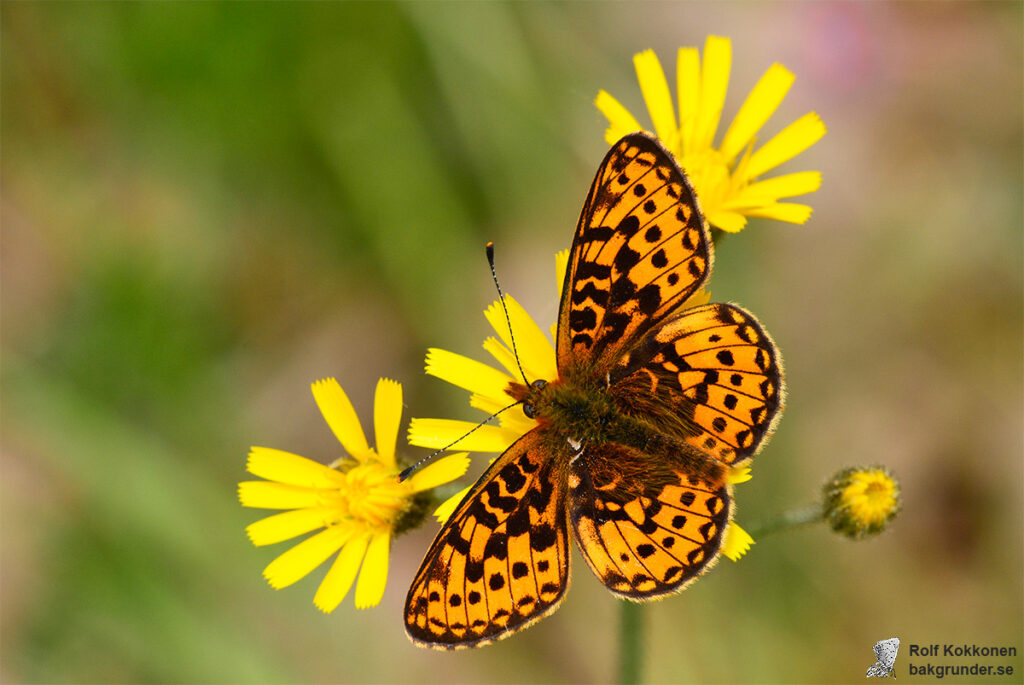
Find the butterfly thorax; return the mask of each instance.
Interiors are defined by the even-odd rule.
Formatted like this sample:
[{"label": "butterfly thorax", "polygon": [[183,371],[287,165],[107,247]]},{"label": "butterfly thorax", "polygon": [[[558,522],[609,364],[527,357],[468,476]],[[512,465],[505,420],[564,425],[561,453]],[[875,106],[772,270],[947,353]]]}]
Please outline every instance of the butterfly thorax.
[{"label": "butterfly thorax", "polygon": [[522,403],[523,410],[527,417],[535,419],[540,427],[548,432],[573,443],[607,442],[617,426],[618,412],[610,396],[596,383],[558,379],[550,382],[536,381],[529,386],[511,382],[506,392],[512,397]]},{"label": "butterfly thorax", "polygon": [[591,378],[562,378],[550,382],[536,381],[529,386],[511,382],[506,392],[522,404],[524,413],[538,422],[538,426],[554,445],[556,453],[582,455],[591,468],[600,468],[602,445],[609,444],[632,449],[638,456],[636,470],[650,474],[661,466],[668,467],[686,465],[691,471],[715,478],[721,471],[721,466],[706,454],[694,449],[683,440],[666,433],[663,427],[656,425],[644,416],[633,414],[627,404],[608,391],[607,386]]}]

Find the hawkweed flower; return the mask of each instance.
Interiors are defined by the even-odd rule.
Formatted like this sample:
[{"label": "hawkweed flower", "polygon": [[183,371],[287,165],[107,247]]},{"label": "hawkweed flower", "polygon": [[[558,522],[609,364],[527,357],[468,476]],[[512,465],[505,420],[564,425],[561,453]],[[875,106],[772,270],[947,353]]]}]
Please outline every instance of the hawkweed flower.
[{"label": "hawkweed flower", "polygon": [[[760,217],[801,224],[809,220],[811,206],[779,200],[816,191],[821,185],[821,174],[810,170],[761,179],[763,175],[800,154],[824,136],[826,128],[817,113],[806,113],[755,150],[757,134],[779,106],[796,77],[779,63],[771,65],[751,91],[716,147],[714,142],[727,91],[731,65],[731,43],[728,38],[709,36],[705,43],[703,61],[696,48],[680,48],[677,59],[678,119],[665,73],[652,49],[633,56],[639,84],[658,139],[673,153],[691,181],[709,224],[726,232],[738,232],[746,226],[748,217]],[[611,144],[629,133],[643,128],[634,116],[607,92],[601,89],[594,102],[610,123],[604,138]]]},{"label": "hawkweed flower", "polygon": [[300,580],[337,553],[314,597],[314,604],[327,614],[340,604],[356,580],[355,607],[366,608],[379,604],[386,585],[391,538],[421,523],[428,510],[429,496],[425,491],[464,475],[469,463],[467,453],[453,454],[435,462],[401,483],[397,479],[396,445],[403,405],[401,384],[384,378],[377,383],[374,409],[375,449],[369,445],[352,404],[336,380],[331,378],[312,383],[313,398],[346,453],[328,466],[294,454],[266,447],[252,447],[246,470],[265,480],[240,482],[238,492],[242,506],[286,510],[250,524],[245,530],[255,546],[269,545],[319,530],[273,560],[262,573],[274,589],[280,589]]},{"label": "hawkweed flower", "polygon": [[896,515],[901,507],[900,486],[895,477],[883,466],[851,467],[839,472],[824,486],[822,511],[824,518],[835,531],[857,540],[881,532]]},{"label": "hawkweed flower", "polygon": [[[550,337],[512,296],[504,295],[508,314],[507,322],[500,301],[494,301],[483,313],[497,335],[486,338],[483,347],[497,363],[498,368],[446,350],[430,348],[426,357],[426,373],[470,392],[470,406],[491,416],[513,403],[506,391],[510,383],[523,381],[513,352],[509,321],[515,333],[515,346],[522,368],[530,382],[538,380],[552,381],[558,377],[555,348],[552,342],[556,335],[557,323],[550,327]],[[464,436],[457,445],[466,451],[500,454],[539,423],[521,411],[510,410],[497,415],[498,424],[481,426],[469,421],[429,418],[412,418],[409,427],[409,443],[415,446],[439,449]],[[754,541],[733,521],[726,533],[722,554],[735,561],[739,559]],[[442,503],[434,513],[440,522],[446,521],[470,488],[466,488]],[[556,254],[556,290],[560,296],[568,261],[568,249]],[[731,469],[727,476],[730,483],[741,483],[751,479],[749,466]],[[683,307],[697,306],[709,302],[710,293],[698,290]]]}]

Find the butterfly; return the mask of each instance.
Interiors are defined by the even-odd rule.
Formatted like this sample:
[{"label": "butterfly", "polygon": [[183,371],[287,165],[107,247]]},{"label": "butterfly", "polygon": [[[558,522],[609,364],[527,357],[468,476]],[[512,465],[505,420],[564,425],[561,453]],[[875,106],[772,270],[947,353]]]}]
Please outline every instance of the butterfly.
[{"label": "butterfly", "polygon": [[671,154],[646,133],[632,133],[615,144],[602,161],[585,202],[573,241],[559,309],[556,342],[558,378],[510,384],[506,392],[537,425],[499,456],[474,485],[436,537],[412,583],[404,610],[405,627],[414,643],[444,650],[478,646],[507,636],[554,612],[566,594],[570,577],[570,530],[592,572],[614,595],[633,600],[651,600],[680,590],[715,563],[734,509],[727,471],[752,459],[779,416],[784,392],[781,362],[773,341],[751,314],[732,304],[682,305],[707,282],[712,268],[713,244],[693,190]]},{"label": "butterfly", "polygon": [[895,637],[879,641],[874,645],[873,650],[876,656],[876,662],[867,670],[866,677],[887,677],[895,673],[893,667],[896,658],[900,642],[898,638]]}]

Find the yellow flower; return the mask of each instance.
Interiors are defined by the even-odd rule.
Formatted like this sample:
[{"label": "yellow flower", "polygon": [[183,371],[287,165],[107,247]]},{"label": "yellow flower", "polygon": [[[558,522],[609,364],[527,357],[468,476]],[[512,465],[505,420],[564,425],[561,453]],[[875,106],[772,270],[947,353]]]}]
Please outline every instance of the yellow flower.
[{"label": "yellow flower", "polygon": [[[746,227],[747,217],[761,217],[802,224],[809,219],[812,207],[778,200],[817,191],[821,184],[821,172],[796,172],[758,181],[759,177],[800,154],[824,136],[826,128],[816,112],[803,115],[754,151],[755,136],[779,106],[796,77],[778,62],[766,71],[744,102],[716,148],[714,140],[723,109],[731,66],[731,43],[728,38],[709,36],[705,43],[703,63],[696,48],[680,48],[677,61],[678,120],[664,72],[655,52],[648,50],[633,56],[639,83],[658,138],[673,153],[689,177],[709,224],[722,230],[735,233]],[[610,122],[604,138],[610,144],[643,127],[612,95],[601,89],[594,102]]]},{"label": "yellow flower", "polygon": [[868,467],[850,467],[838,473],[824,486],[823,515],[834,530],[852,538],[857,539],[881,532],[896,515],[901,507],[900,486],[894,476],[882,466]]},{"label": "yellow flower", "polygon": [[272,587],[279,589],[298,581],[338,551],[338,555],[315,593],[314,604],[327,614],[340,604],[357,578],[355,607],[366,608],[379,604],[386,584],[391,537],[421,523],[427,511],[427,490],[462,476],[470,463],[466,453],[452,454],[426,467],[404,482],[398,483],[395,451],[402,410],[402,391],[400,383],[382,378],[376,388],[374,412],[376,449],[369,446],[353,406],[336,380],[332,378],[312,383],[313,395],[324,417],[347,454],[328,466],[285,451],[262,447],[251,448],[246,470],[265,480],[240,482],[238,493],[242,506],[288,510],[250,524],[245,531],[255,546],[269,545],[319,530],[273,560],[262,573]]},{"label": "yellow flower", "polygon": [[[483,312],[498,337],[488,337],[482,345],[501,368],[492,367],[459,354],[436,348],[429,348],[426,359],[426,372],[470,392],[470,405],[490,416],[511,405],[511,398],[505,391],[510,382],[524,382],[512,350],[511,336],[500,301],[495,301]],[[527,432],[538,425],[536,420],[529,418],[521,411],[508,411],[497,414],[498,425],[482,425],[467,421],[427,418],[411,418],[408,440],[414,446],[439,449],[466,435],[458,444],[459,448],[471,451],[500,454]],[[556,335],[556,323],[550,327],[551,338],[509,294],[504,296],[516,342],[515,347],[529,383],[538,380],[552,381],[558,377],[555,349],[552,341]],[[726,534],[735,547],[725,547],[722,552],[735,561],[748,549],[753,540],[741,529],[737,537],[730,532],[739,526],[732,524]],[[466,488],[442,503],[433,514],[442,522],[446,521],[470,488]],[[568,262],[568,249],[556,254],[556,284],[559,296]],[[731,470],[727,477],[732,484],[751,479],[749,466]],[[710,293],[699,291],[683,306],[695,306],[709,302]],[[744,535],[749,542],[744,547],[741,543]]]}]

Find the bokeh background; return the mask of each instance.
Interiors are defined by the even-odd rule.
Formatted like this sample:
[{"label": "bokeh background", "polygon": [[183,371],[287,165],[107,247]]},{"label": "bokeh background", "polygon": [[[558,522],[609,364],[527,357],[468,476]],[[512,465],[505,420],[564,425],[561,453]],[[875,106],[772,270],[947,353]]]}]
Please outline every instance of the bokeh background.
[{"label": "bokeh background", "polygon": [[739,564],[725,561],[685,593],[649,607],[649,682],[861,682],[877,639],[900,636],[899,676],[905,679],[910,642],[1022,646],[1022,82],[1020,3],[482,4],[2,3],[2,5],[2,389],[0,679],[6,682],[606,682],[614,678],[617,601],[577,562],[573,588],[559,613],[511,639],[476,651],[447,654],[415,649],[403,634],[400,612],[407,586],[436,529],[433,523],[395,542],[387,594],[379,608],[356,612],[350,598],[329,617],[311,605],[321,572],[279,593],[267,587],[260,570],[287,545],[254,549],[242,530],[261,513],[239,507],[235,492],[250,444],[274,446],[330,462],[340,451],[311,398],[309,381],[333,374],[349,392],[368,425],[378,375],[404,382],[408,416],[473,417],[463,393],[421,373],[425,347],[440,346],[485,359],[483,307],[495,298],[482,247],[494,239],[502,284],[544,323],[555,317],[554,253],[567,245],[593,172],[607,147],[593,97],[604,87],[647,122],[631,55],[654,47],[674,84],[675,50],[713,33],[733,38],[733,74],[723,119],[726,124],[762,72],[775,60],[797,73],[797,81],[764,137],[813,108],[829,126],[827,137],[783,170],[822,170],[811,222],[801,227],[758,220],[720,245],[712,292],[756,311],[785,354],[790,401],[778,431],[738,495],[738,521],[749,525],[816,499],[821,482],[845,465],[884,463],[904,485],[905,511],[881,537],[853,544],[819,525],[763,539]]}]

